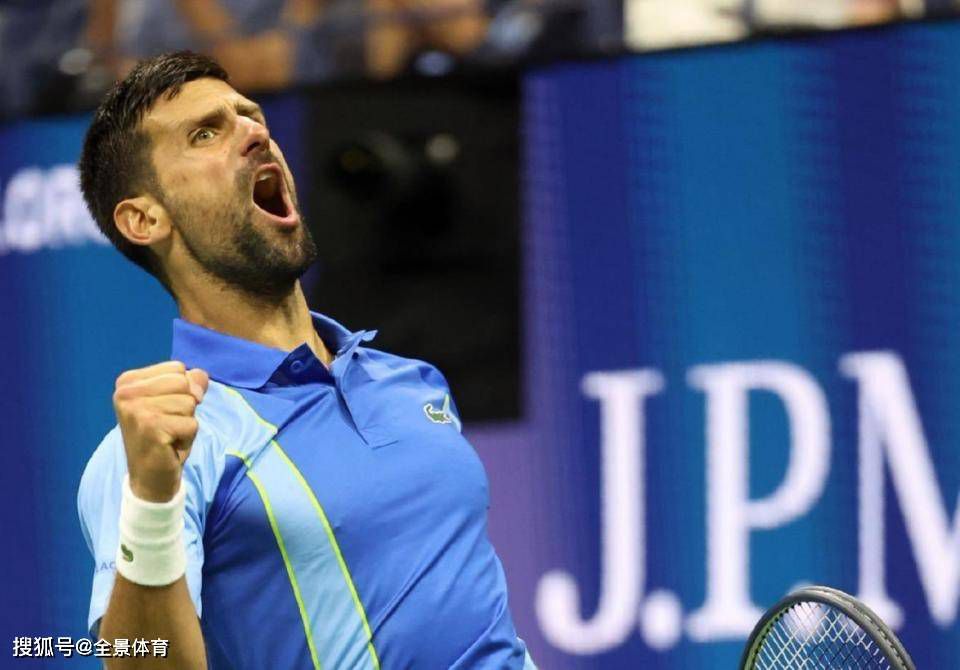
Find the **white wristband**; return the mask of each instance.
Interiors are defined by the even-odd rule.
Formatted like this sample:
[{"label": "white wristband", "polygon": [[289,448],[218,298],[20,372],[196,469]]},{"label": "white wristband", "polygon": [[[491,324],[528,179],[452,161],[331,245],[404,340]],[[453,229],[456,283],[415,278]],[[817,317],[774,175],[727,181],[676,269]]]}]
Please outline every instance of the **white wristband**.
[{"label": "white wristband", "polygon": [[163,586],[175,582],[186,572],[186,557],[184,535],[185,490],[182,482],[173,499],[160,503],[145,501],[135,496],[130,488],[128,475],[124,477],[119,525],[119,544],[116,557],[116,570],[129,581],[146,586]]}]

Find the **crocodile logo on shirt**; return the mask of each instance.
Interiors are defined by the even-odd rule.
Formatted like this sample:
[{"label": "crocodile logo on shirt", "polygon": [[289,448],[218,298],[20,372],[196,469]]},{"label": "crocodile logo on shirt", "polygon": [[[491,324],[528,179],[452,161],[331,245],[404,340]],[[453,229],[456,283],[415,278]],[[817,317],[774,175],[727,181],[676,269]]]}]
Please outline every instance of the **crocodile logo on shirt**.
[{"label": "crocodile logo on shirt", "polygon": [[129,562],[133,562],[133,552],[127,547],[123,543],[120,546],[121,553],[125,561]]},{"label": "crocodile logo on shirt", "polygon": [[442,407],[437,410],[432,403],[426,403],[423,407],[424,413],[431,422],[439,424],[455,424],[459,431],[459,421],[456,416],[452,413],[450,408],[451,400],[450,395],[446,393]]}]

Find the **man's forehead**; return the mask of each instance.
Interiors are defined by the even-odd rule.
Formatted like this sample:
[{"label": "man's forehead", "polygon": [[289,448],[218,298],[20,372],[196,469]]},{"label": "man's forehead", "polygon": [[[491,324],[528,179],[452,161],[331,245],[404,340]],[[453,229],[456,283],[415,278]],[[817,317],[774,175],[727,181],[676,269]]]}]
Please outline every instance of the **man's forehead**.
[{"label": "man's forehead", "polygon": [[165,95],[160,96],[145,116],[143,122],[144,127],[150,130],[170,129],[187,120],[212,111],[223,105],[234,107],[241,102],[252,104],[225,81],[213,78],[202,78],[185,83],[175,97],[170,99]]}]

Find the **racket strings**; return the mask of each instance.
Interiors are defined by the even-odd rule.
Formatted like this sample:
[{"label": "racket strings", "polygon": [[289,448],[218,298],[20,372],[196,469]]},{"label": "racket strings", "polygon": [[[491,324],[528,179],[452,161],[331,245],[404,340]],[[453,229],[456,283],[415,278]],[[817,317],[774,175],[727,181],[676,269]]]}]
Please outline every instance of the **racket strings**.
[{"label": "racket strings", "polygon": [[868,634],[842,612],[826,604],[817,602],[799,602],[786,610],[771,624],[762,641],[756,657],[754,668],[758,670],[890,670],[891,666],[883,652]]}]

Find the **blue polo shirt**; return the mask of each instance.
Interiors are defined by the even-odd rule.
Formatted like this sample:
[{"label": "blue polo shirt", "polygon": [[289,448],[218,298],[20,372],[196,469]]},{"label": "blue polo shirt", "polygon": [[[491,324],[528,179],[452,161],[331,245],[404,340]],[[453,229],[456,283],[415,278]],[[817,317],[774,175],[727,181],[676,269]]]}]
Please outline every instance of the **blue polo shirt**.
[{"label": "blue polo shirt", "polygon": [[[182,475],[186,492],[187,583],[203,627],[210,668],[417,668],[534,668],[512,622],[502,566],[487,536],[488,484],[478,456],[460,433],[460,422],[443,376],[431,365],[365,348],[374,332],[350,332],[329,318],[313,314],[315,329],[336,357],[329,371],[305,344],[288,353],[222,334],[177,319],[174,323],[172,359],[207,371],[213,381],[197,412],[200,428]],[[113,584],[121,483],[127,467],[120,432],[115,427],[93,454],[82,477],[78,498],[82,530],[96,562],[88,624],[95,635]]]}]

